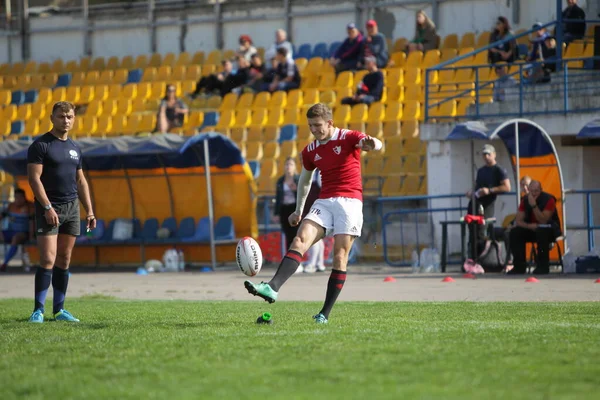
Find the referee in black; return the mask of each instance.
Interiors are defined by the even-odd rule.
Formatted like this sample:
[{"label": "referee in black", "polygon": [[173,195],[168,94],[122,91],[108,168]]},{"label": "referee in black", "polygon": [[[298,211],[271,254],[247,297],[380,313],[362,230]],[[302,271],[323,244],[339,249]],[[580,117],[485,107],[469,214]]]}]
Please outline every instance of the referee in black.
[{"label": "referee in black", "polygon": [[52,130],[35,140],[28,149],[27,162],[28,179],[35,197],[35,227],[40,257],[40,263],[35,276],[35,306],[29,322],[40,323],[44,322],[44,304],[51,281],[53,288],[53,314],[56,321],[80,322],[80,321],[63,308],[69,279],[68,267],[76,238],[80,233],[80,220],[79,199],[87,212],[87,229],[95,229],[96,221],[93,211],[88,185],[82,170],[81,150],[68,136],[69,131],[73,126],[75,118],[74,105],[68,102],[59,102],[54,104],[50,118],[53,125]]}]

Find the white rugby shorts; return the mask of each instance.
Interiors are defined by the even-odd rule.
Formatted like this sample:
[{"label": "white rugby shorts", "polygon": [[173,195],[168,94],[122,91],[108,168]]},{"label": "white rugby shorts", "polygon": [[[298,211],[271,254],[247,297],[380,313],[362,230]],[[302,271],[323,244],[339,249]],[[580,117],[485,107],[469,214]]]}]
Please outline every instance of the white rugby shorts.
[{"label": "white rugby shorts", "polygon": [[317,199],[313,204],[305,219],[311,220],[324,228],[326,232],[326,236],[334,236],[340,234],[346,234],[360,238],[363,224],[363,203],[359,199],[342,197],[334,197],[326,199]]}]

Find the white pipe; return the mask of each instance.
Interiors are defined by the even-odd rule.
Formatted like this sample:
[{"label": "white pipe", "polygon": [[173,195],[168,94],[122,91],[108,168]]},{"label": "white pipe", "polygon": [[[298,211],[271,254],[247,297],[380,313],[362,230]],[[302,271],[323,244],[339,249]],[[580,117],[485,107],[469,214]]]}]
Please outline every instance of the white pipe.
[{"label": "white pipe", "polygon": [[206,179],[209,220],[210,245],[211,253],[211,265],[214,271],[216,267],[216,253],[214,229],[214,214],[213,205],[212,190],[211,179],[210,166],[209,141],[208,136],[204,141],[204,145],[205,175]]}]

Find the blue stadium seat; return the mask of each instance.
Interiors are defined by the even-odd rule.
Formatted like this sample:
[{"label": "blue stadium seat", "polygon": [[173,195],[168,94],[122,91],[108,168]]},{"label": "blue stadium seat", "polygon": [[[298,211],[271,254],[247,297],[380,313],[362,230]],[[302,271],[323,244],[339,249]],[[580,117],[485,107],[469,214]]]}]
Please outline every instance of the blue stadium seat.
[{"label": "blue stadium seat", "polygon": [[279,143],[281,143],[285,141],[295,141],[297,137],[297,125],[293,125],[289,124],[291,125],[286,125],[282,126],[281,131],[280,129]]},{"label": "blue stadium seat", "polygon": [[235,233],[233,221],[232,217],[226,216],[222,216],[217,222],[215,228],[215,240],[231,240],[235,239]]},{"label": "blue stadium seat", "polygon": [[89,239],[86,234],[87,222],[87,220],[80,220],[80,234],[76,239],[76,243],[78,243],[79,245],[80,242],[89,241]]},{"label": "blue stadium seat", "polygon": [[141,227],[139,219],[133,219],[133,234],[131,239],[121,240],[117,240],[113,239],[114,226],[116,219],[110,221],[109,226],[101,240],[102,244],[111,245],[133,244],[137,244],[141,242]]},{"label": "blue stadium seat", "polygon": [[329,56],[331,57],[337,50],[341,45],[343,43],[338,41],[331,43],[331,44],[329,48]]},{"label": "blue stadium seat", "polygon": [[141,69],[133,69],[135,70],[130,70],[128,73],[127,84],[132,83],[138,83],[141,81],[143,73]]},{"label": "blue stadium seat", "polygon": [[106,228],[105,221],[101,219],[96,219],[96,228],[91,231],[92,235],[91,238],[87,239],[86,232],[87,221],[83,220],[81,222],[81,235],[75,241],[80,245],[92,245],[101,244],[104,240],[106,233]]},{"label": "blue stadium seat", "polygon": [[57,82],[55,86],[56,87],[66,87],[70,85],[72,78],[72,77],[71,73],[66,73],[58,76]]},{"label": "blue stadium seat", "polygon": [[17,91],[13,91],[11,97],[11,104],[20,105],[24,104],[25,100],[25,95],[23,91],[21,90],[15,90]]},{"label": "blue stadium seat", "polygon": [[196,229],[196,225],[195,221],[193,217],[187,217],[180,220],[179,228],[177,232],[177,239],[181,239],[180,240],[193,237],[195,233]]},{"label": "blue stadium seat", "polygon": [[248,161],[249,166],[252,172],[254,178],[257,179],[260,175],[260,165],[259,161],[253,160],[252,161]]},{"label": "blue stadium seat", "polygon": [[201,130],[205,127],[213,126],[217,125],[219,118],[219,114],[216,112],[208,112],[204,113],[204,118],[203,123],[199,130]]},{"label": "blue stadium seat", "polygon": [[519,59],[520,58],[526,58],[528,53],[528,46],[525,44],[518,44],[517,46]]},{"label": "blue stadium seat", "polygon": [[311,58],[318,57],[324,58],[328,58],[329,55],[326,44],[322,42],[315,44]]},{"label": "blue stadium seat", "polygon": [[144,241],[150,241],[158,239],[156,235],[159,227],[158,218],[148,218],[144,223],[141,233],[141,239]]},{"label": "blue stadium seat", "polygon": [[34,89],[26,91],[25,94],[25,103],[35,103],[38,99],[38,90]]},{"label": "blue stadium seat", "polygon": [[301,58],[311,58],[311,45],[306,43],[301,45],[300,46],[297,52],[294,52],[294,59]]},{"label": "blue stadium seat", "polygon": [[204,217],[199,219],[193,236],[188,238],[183,239],[184,242],[210,242],[210,221],[208,217]]},{"label": "blue stadium seat", "polygon": [[22,134],[24,131],[24,125],[25,125],[23,121],[15,121],[11,123],[11,134]]},{"label": "blue stadium seat", "polygon": [[170,217],[165,219],[161,225],[161,228],[165,228],[168,229],[171,233],[171,237],[175,236],[175,234],[177,231],[177,223],[175,218],[174,217]]}]

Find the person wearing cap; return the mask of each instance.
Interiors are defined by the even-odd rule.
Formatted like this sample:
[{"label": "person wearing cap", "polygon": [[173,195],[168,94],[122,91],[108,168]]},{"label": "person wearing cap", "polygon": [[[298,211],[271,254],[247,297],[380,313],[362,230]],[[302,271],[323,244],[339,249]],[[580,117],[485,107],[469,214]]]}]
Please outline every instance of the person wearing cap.
[{"label": "person wearing cap", "polygon": [[543,59],[543,48],[545,47],[545,43],[546,39],[550,36],[546,29],[542,26],[544,25],[540,22],[536,22],[531,28],[537,30],[533,33],[533,37],[530,41],[532,44],[532,49],[526,59],[528,61],[535,61]]},{"label": "person wearing cap", "polygon": [[[468,206],[468,214],[478,214],[480,209],[483,208],[483,215],[486,219],[494,217],[495,211],[495,202],[498,194],[511,191],[511,186],[506,169],[497,164],[495,148],[491,144],[487,144],[482,147],[482,152],[485,165],[478,169],[474,188],[466,193],[466,197],[470,199]],[[471,254],[471,259],[476,259],[485,246],[485,225],[469,225],[469,248],[472,252],[474,240],[477,240],[477,254]]]},{"label": "person wearing cap", "polygon": [[501,102],[505,100],[506,96],[506,89],[512,88],[518,85],[517,81],[515,80],[513,76],[507,74],[507,67],[506,63],[497,63],[494,68],[498,79],[494,82],[493,95],[493,100],[497,102]]},{"label": "person wearing cap", "polygon": [[370,104],[377,101],[380,101],[383,93],[384,83],[384,76],[377,66],[376,59],[374,56],[367,56],[365,59],[365,64],[369,73],[363,77],[362,81],[358,83],[356,94],[351,97],[346,97],[341,100],[341,104],[353,105],[356,104]]},{"label": "person wearing cap", "polygon": [[424,53],[438,47],[438,37],[436,32],[436,28],[434,23],[423,10],[419,10],[416,14],[415,36],[411,42],[407,46],[407,52],[409,53],[416,50],[421,51]]},{"label": "person wearing cap", "polygon": [[565,22],[563,26],[563,42],[567,44],[575,40],[584,38],[586,29],[586,25],[585,20],[586,16],[584,10],[577,5],[577,0],[567,0],[567,7],[562,11],[562,18],[565,20],[581,20],[581,22]]},{"label": "person wearing cap", "polygon": [[337,73],[348,70],[356,70],[360,59],[361,50],[364,39],[363,35],[356,27],[355,23],[349,23],[347,26],[347,37],[332,56],[330,59],[331,64],[335,69]]},{"label": "person wearing cap", "polygon": [[240,46],[237,52],[238,55],[242,56],[249,62],[251,61],[251,57],[255,54],[257,54],[257,49],[253,45],[252,38],[248,35],[241,35],[239,38],[239,44]]},{"label": "person wearing cap", "polygon": [[360,61],[357,67],[362,68],[364,65],[364,59],[368,56],[374,56],[376,60],[377,68],[385,68],[388,62],[389,57],[386,39],[384,35],[378,32],[378,27],[375,20],[369,20],[366,24],[367,35],[361,48],[361,52]]}]

